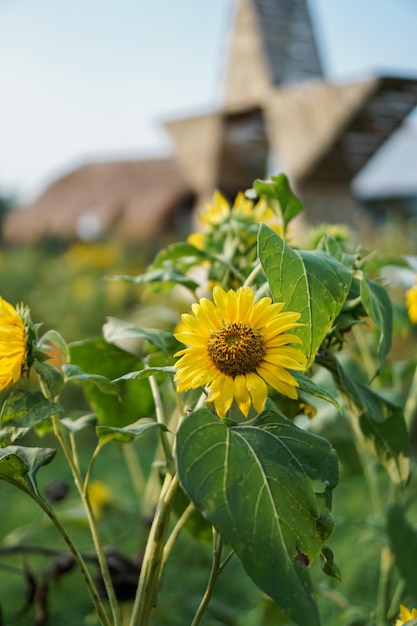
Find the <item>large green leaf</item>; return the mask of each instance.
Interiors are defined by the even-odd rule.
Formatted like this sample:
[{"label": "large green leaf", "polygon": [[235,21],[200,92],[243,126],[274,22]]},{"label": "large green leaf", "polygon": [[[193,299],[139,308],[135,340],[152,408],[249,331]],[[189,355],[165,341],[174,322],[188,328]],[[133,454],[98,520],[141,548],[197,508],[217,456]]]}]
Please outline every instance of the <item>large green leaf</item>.
[{"label": "large green leaf", "polygon": [[395,556],[395,560],[399,571],[407,586],[408,591],[413,595],[415,604],[417,601],[417,580],[416,573],[417,551],[417,534],[415,529],[407,523],[402,509],[398,506],[393,506],[388,510],[387,523],[387,530],[392,550]]},{"label": "large green leaf", "polygon": [[0,432],[0,445],[5,446],[27,433],[30,429],[55,415],[63,412],[64,410],[60,404],[45,399],[41,392],[31,392],[23,390],[16,390],[10,394],[4,403],[1,411],[0,418],[1,429]]},{"label": "large green leaf", "polygon": [[375,282],[368,279],[363,275],[360,283],[361,287],[361,297],[362,303],[365,308],[368,315],[377,327],[380,333],[379,350],[379,357],[381,363],[391,349],[393,325],[393,310],[391,301],[384,287]]},{"label": "large green leaf", "polygon": [[335,452],[326,440],[300,429],[284,417],[272,411],[266,411],[254,422],[247,422],[230,428],[203,407],[184,418],[177,435],[177,460],[179,477],[186,494],[208,521],[214,525],[236,552],[252,580],[300,625],[318,626],[319,618],[307,567],[319,556],[323,543],[333,527],[329,509],[332,490],[338,481],[338,465]]},{"label": "large green leaf", "polygon": [[276,176],[272,176],[269,180],[256,180],[253,185],[256,192],[259,197],[264,198],[270,207],[282,215],[285,229],[289,223],[303,208],[302,202],[295,195],[292,191],[286,174],[280,174]]},{"label": "large green leaf", "polygon": [[49,463],[57,452],[53,449],[45,448],[35,448],[16,446],[9,446],[0,449],[0,478],[10,483],[28,493],[40,497],[36,481],[36,473],[40,467]]},{"label": "large green leaf", "polygon": [[369,387],[351,377],[345,370],[337,359],[331,356],[320,356],[318,362],[331,372],[340,393],[349,408],[349,413],[357,436],[367,450],[382,463],[395,483],[404,484],[409,476],[409,454],[407,429],[402,408],[394,404]]},{"label": "large green leaf", "polygon": [[300,322],[305,325],[292,332],[299,335],[303,342],[303,346],[308,358],[308,364],[311,364],[322,342],[332,327],[337,316],[341,310],[348,294],[352,278],[351,272],[334,258],[321,251],[298,251],[289,247],[280,237],[265,225],[261,225],[258,238],[259,255],[262,266],[267,277],[274,302],[285,302],[285,310],[300,312]]}]

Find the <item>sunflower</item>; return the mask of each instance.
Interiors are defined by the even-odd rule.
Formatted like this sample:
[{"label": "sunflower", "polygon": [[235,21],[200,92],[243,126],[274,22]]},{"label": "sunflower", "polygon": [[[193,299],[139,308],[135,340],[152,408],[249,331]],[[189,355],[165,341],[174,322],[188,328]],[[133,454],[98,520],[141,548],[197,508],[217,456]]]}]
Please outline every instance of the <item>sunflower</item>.
[{"label": "sunflower", "polygon": [[416,284],[409,289],[406,293],[406,303],[408,311],[409,318],[412,323],[417,323],[417,276],[417,274],[415,278],[416,280]]},{"label": "sunflower", "polygon": [[225,416],[234,399],[243,415],[248,416],[251,403],[258,412],[262,411],[267,395],[267,383],[285,396],[296,399],[298,383],[289,370],[301,371],[305,369],[307,358],[301,350],[287,345],[291,343],[302,343],[300,338],[288,332],[300,326],[298,322],[300,314],[296,312],[283,312],[284,303],[272,303],[271,298],[265,297],[255,303],[253,290],[247,287],[226,292],[218,286],[213,289],[213,302],[205,298],[192,305],[192,314],[183,314],[180,331],[174,335],[181,343],[190,346],[178,352],[175,356],[180,357],[176,365],[178,369],[174,379],[178,382],[178,391],[185,391],[207,385],[209,393],[208,400],[213,402],[220,419]]},{"label": "sunflower", "polygon": [[10,384],[18,381],[25,365],[26,357],[26,327],[24,319],[12,305],[0,297],[0,390],[4,389]]},{"label": "sunflower", "polygon": [[408,623],[408,621],[414,618],[417,618],[417,609],[413,608],[410,612],[404,605],[400,605],[400,616],[397,620],[395,624],[395,626],[402,626]]}]

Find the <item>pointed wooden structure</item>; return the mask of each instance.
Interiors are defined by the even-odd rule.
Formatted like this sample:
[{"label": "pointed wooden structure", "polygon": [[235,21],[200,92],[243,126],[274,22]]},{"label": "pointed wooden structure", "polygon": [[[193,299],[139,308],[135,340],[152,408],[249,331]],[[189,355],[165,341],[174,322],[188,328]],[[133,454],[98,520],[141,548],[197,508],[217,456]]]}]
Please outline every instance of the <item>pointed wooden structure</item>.
[{"label": "pointed wooden structure", "polygon": [[327,219],[355,222],[357,206],[350,193],[351,181],[383,143],[400,125],[417,104],[417,79],[381,76],[346,84],[334,84],[324,80],[320,57],[306,0],[238,0],[230,43],[229,60],[224,91],[224,107],[216,113],[168,122],[166,126],[176,142],[176,155],[179,163],[187,174],[202,204],[206,201],[216,187],[232,198],[238,190],[251,186],[255,178],[280,171],[286,172],[310,209],[307,218],[311,221]]}]

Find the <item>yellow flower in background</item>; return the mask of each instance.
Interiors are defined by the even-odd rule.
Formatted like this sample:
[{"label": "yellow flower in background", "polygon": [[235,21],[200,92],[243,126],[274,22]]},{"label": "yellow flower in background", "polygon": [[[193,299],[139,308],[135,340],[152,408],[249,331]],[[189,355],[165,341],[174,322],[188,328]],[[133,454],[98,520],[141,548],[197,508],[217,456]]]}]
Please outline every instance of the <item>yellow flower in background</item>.
[{"label": "yellow flower in background", "polygon": [[90,484],[88,488],[88,493],[91,505],[93,509],[95,515],[98,519],[105,508],[112,500],[112,492],[108,486],[102,481],[98,480],[93,480]]},{"label": "yellow flower in background", "polygon": [[12,305],[0,297],[0,390],[4,389],[10,384],[18,381],[22,373],[26,359],[26,327],[24,319]]},{"label": "yellow flower in background", "polygon": [[406,304],[410,321],[417,324],[417,275],[415,276],[416,284],[412,287],[406,292]]},{"label": "yellow flower in background", "polygon": [[298,322],[300,314],[296,312],[283,312],[284,303],[272,303],[270,298],[265,297],[255,303],[253,290],[247,287],[226,292],[218,286],[213,289],[213,302],[205,298],[192,305],[193,314],[183,314],[181,330],[174,335],[177,339],[189,347],[178,352],[175,356],[181,357],[176,364],[178,370],[174,378],[178,383],[178,391],[185,391],[207,385],[209,392],[208,400],[214,403],[218,416],[223,419],[235,399],[241,412],[247,417],[251,403],[258,412],[262,411],[267,395],[267,383],[285,396],[296,399],[298,383],[289,370],[301,371],[305,369],[307,358],[301,350],[287,345],[293,343],[302,343],[298,337],[288,332],[300,326]]},{"label": "yellow flower in background", "polygon": [[281,224],[279,222],[278,217],[262,198],[256,204],[245,196],[243,192],[238,193],[232,206],[220,192],[216,191],[213,195],[212,203],[206,205],[205,210],[198,213],[199,218],[206,230],[203,232],[192,233],[187,240],[198,249],[203,250],[205,246],[207,233],[215,231],[220,226],[225,223],[235,220],[242,222],[247,226],[259,225],[262,222],[267,223],[277,234],[282,235],[283,231]]},{"label": "yellow flower in background", "polygon": [[404,605],[400,605],[400,616],[397,620],[395,624],[395,626],[404,626],[407,622],[407,621],[417,617],[417,609],[413,608],[410,612]]}]

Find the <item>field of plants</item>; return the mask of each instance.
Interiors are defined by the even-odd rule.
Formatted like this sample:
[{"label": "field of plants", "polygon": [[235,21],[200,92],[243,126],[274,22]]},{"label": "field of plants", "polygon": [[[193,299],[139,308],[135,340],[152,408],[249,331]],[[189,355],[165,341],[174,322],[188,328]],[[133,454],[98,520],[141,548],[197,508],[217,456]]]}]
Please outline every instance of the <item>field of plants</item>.
[{"label": "field of plants", "polygon": [[255,201],[241,194],[230,204],[217,191],[201,219],[201,230],[160,250],[155,258],[111,241],[50,248],[2,249],[0,255],[0,376],[2,404],[0,434],[0,626],[92,625],[115,626],[282,626],[397,626],[415,621],[417,602],[417,481],[414,469],[417,450],[417,292],[413,226],[391,221],[365,241],[342,225],[321,225],[297,241],[291,223],[304,208],[282,175],[254,183]]}]

